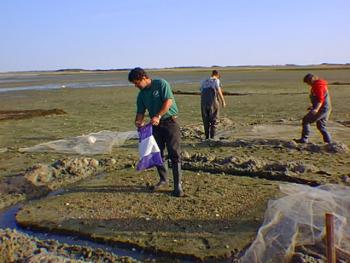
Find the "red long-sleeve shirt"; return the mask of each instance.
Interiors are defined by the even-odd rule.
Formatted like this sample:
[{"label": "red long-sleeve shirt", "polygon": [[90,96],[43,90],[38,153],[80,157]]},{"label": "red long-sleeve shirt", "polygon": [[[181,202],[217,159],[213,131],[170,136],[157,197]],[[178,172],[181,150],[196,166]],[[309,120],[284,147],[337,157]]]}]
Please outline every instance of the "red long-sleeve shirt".
[{"label": "red long-sleeve shirt", "polygon": [[328,90],[327,81],[320,79],[321,80],[316,80],[312,85],[311,92],[317,99],[317,100],[323,104],[325,99],[325,94],[326,94]]}]

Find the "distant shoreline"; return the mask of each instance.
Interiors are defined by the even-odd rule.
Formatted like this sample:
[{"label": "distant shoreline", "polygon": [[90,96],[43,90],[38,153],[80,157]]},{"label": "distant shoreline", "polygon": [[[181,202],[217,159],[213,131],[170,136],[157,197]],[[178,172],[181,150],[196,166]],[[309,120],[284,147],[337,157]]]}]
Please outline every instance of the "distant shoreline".
[{"label": "distant shoreline", "polygon": [[[176,70],[206,70],[214,68],[218,68],[223,70],[228,69],[281,69],[279,70],[288,69],[315,69],[319,70],[326,69],[350,69],[350,63],[341,64],[331,63],[323,63],[321,64],[299,65],[295,64],[275,65],[251,65],[229,66],[221,66],[217,65],[209,66],[184,66],[174,67],[152,68],[145,68],[146,70],[153,71]],[[39,70],[17,71],[6,71],[0,72],[0,75],[5,74],[28,74],[49,73],[53,74],[76,73],[95,73],[102,72],[100,73],[113,72],[119,72],[128,71],[132,69],[130,68],[102,69],[71,69],[67,69],[47,70]]]}]

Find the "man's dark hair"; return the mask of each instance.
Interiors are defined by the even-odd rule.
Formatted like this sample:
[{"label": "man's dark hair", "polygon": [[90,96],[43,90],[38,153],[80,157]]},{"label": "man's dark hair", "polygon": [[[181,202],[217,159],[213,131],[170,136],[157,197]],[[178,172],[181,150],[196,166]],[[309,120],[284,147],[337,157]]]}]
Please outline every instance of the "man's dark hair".
[{"label": "man's dark hair", "polygon": [[212,72],[212,76],[220,76],[219,72],[217,70],[213,70]]},{"label": "man's dark hair", "polygon": [[314,75],[310,73],[309,73],[307,74],[306,74],[303,80],[305,83],[310,83],[311,81],[314,77]]},{"label": "man's dark hair", "polygon": [[131,82],[138,81],[138,80],[142,80],[144,76],[145,77],[148,78],[148,76],[146,72],[141,68],[139,67],[137,67],[133,69],[129,72],[128,76],[128,80]]}]

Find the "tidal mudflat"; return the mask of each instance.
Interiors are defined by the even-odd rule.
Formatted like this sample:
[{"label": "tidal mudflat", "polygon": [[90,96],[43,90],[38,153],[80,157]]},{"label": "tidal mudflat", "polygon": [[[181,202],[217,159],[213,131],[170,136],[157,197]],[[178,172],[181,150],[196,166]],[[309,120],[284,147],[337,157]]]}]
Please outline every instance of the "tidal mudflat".
[{"label": "tidal mudflat", "polygon": [[[173,83],[173,89],[181,92],[175,96],[180,110],[179,121],[182,128],[184,181],[185,197],[178,199],[170,195],[171,187],[158,193],[150,193],[148,189],[157,179],[155,171],[151,170],[143,173],[136,172],[134,167],[138,159],[137,140],[130,140],[120,147],[114,147],[111,153],[89,156],[82,156],[73,154],[22,152],[18,149],[47,142],[104,130],[119,131],[133,131],[134,105],[137,89],[129,85],[112,87],[79,89],[69,88],[49,90],[31,90],[0,93],[1,111],[20,111],[61,109],[67,114],[39,116],[23,119],[0,119],[0,178],[2,183],[0,195],[1,207],[5,208],[18,202],[25,202],[16,217],[20,225],[50,231],[70,233],[105,242],[124,245],[164,255],[170,261],[194,260],[213,261],[232,260],[240,256],[253,240],[262,221],[268,200],[280,197],[277,185],[288,183],[315,185],[328,183],[350,185],[350,157],[349,148],[350,97],[350,68],[322,68],[226,68],[221,70],[224,90],[233,94],[246,94],[242,96],[226,96],[227,106],[222,112],[218,136],[214,141],[203,142],[199,97],[191,94],[198,91],[199,81],[208,75],[211,69],[197,69],[150,71],[152,77],[163,77]],[[313,72],[333,83],[329,87],[333,104],[333,111],[328,125],[335,142],[332,146],[324,146],[314,125],[310,144],[301,146],[293,143],[292,139],[300,136],[300,121],[308,105],[308,88],[300,81],[307,72]],[[108,82],[127,79],[127,72],[45,73],[23,77],[17,83],[15,79],[0,81],[0,87],[16,87],[32,85],[79,82]],[[52,190],[63,189],[62,195],[47,196]],[[67,165],[57,166],[65,160]],[[34,198],[41,199],[26,203]]]}]

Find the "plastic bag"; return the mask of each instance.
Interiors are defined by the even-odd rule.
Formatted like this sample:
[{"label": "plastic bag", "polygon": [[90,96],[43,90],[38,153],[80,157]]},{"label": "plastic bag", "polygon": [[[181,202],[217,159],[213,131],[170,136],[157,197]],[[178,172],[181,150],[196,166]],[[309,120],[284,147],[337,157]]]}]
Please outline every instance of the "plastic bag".
[{"label": "plastic bag", "polygon": [[160,166],[163,165],[162,156],[161,158],[160,150],[152,134],[153,129],[151,124],[148,124],[138,129],[139,139],[139,152],[140,160],[138,164],[137,165],[137,170],[140,171],[156,166]]}]

